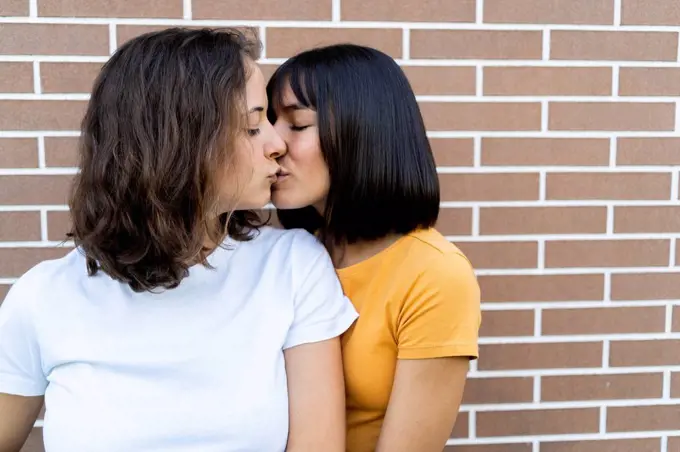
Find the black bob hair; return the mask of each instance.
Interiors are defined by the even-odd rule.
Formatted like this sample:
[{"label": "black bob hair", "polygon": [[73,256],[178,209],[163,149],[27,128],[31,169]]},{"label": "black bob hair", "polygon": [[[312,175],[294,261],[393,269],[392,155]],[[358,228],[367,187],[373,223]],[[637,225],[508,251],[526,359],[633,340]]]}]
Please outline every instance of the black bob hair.
[{"label": "black bob hair", "polygon": [[354,243],[358,241],[379,239],[391,233],[405,234],[421,228],[433,227],[438,219],[440,197],[439,182],[435,164],[423,119],[413,91],[403,71],[391,57],[373,48],[350,44],[338,44],[305,51],[286,61],[273,74],[267,86],[267,93],[270,99],[268,117],[273,124],[276,120],[276,108],[280,105],[284,88],[288,83],[300,104],[316,111],[321,150],[330,173],[330,189],[322,216],[311,206],[297,209],[277,210],[279,220],[284,228],[302,228],[317,234],[325,244]]}]

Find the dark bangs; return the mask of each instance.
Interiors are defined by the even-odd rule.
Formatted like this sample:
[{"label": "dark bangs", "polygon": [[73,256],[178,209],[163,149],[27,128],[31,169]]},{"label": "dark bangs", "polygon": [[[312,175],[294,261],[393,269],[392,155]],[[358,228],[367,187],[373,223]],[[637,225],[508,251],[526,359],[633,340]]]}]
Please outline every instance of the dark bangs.
[{"label": "dark bangs", "polygon": [[266,88],[269,104],[267,114],[270,121],[273,125],[276,117],[275,111],[280,107],[283,101],[283,93],[285,88],[289,85],[297,100],[303,107],[318,111],[317,93],[319,92],[318,80],[316,72],[309,64],[305,64],[304,58],[300,59],[293,58],[288,60],[280,66],[276,70],[269,81]]}]

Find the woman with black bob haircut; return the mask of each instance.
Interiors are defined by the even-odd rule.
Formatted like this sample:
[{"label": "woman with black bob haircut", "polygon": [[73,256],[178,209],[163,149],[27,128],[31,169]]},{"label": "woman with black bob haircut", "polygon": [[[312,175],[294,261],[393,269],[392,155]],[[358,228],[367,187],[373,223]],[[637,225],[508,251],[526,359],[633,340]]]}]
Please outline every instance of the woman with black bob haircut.
[{"label": "woman with black bob haircut", "polygon": [[260,41],[236,30],[170,29],[141,35],[122,45],[104,66],[96,80],[82,126],[79,169],[69,202],[73,225],[70,235],[77,247],[61,259],[42,262],[27,272],[13,285],[0,309],[0,451],[20,451],[44,402],[46,407],[43,434],[46,452],[249,451],[344,451],[345,429],[344,389],[339,336],[355,321],[357,313],[345,297],[326,249],[309,233],[261,227],[254,211],[270,202],[271,188],[280,168],[276,160],[286,153],[285,145],[266,118],[267,102],[264,77],[257,65]]},{"label": "woman with black bob haircut", "polygon": [[417,101],[405,75],[393,59],[378,50],[358,45],[340,44],[304,51],[280,65],[268,83],[269,118],[287,146],[287,153],[277,159],[282,168],[272,190],[272,200],[283,228],[302,228],[316,235],[328,249],[344,289],[360,314],[358,321],[342,336],[347,408],[347,451],[352,452],[441,451],[446,444],[459,410],[470,360],[478,357],[478,331],[480,324],[480,293],[473,268],[462,252],[434,229],[439,211],[439,186],[436,168]]}]

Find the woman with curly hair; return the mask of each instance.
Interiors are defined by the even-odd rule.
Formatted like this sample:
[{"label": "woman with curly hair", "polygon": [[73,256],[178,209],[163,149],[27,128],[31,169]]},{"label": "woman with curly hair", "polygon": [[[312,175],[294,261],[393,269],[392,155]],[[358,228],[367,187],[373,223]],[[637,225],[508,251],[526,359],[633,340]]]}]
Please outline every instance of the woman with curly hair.
[{"label": "woman with curly hair", "polygon": [[254,210],[267,205],[286,146],[265,116],[268,108],[264,77],[256,65],[260,44],[239,31],[169,29],[140,36],[123,45],[107,63],[96,80],[82,126],[79,170],[69,199],[75,249],[63,258],[39,263],[14,284],[0,309],[0,452],[19,451],[45,401],[44,439],[46,452],[239,451],[345,451],[344,389],[339,336],[356,320],[357,313],[345,297],[326,249],[304,230],[286,231],[262,226]]}]

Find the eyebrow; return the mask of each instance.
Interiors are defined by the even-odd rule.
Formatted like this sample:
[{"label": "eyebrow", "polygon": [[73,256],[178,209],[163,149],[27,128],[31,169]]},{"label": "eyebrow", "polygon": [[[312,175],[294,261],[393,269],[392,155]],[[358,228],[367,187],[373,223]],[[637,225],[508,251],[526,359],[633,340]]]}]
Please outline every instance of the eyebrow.
[{"label": "eyebrow", "polygon": [[293,110],[305,110],[310,108],[308,107],[306,107],[299,103],[293,103],[295,104],[284,105],[282,108],[282,110],[286,111]]}]

